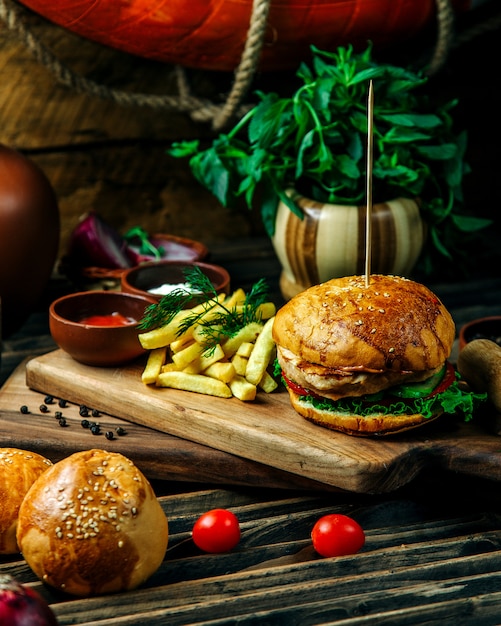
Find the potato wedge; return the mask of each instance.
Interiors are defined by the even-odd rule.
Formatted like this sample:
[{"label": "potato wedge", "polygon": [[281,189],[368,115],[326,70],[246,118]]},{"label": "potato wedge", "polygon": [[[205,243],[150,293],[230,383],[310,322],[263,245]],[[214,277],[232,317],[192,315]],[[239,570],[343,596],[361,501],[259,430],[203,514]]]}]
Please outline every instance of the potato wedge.
[{"label": "potato wedge", "polygon": [[258,387],[266,393],[270,393],[274,391],[278,386],[278,384],[274,378],[266,371],[265,371],[261,379],[258,384]]},{"label": "potato wedge", "polygon": [[173,388],[180,390],[189,391],[224,398],[231,398],[233,394],[229,386],[220,380],[199,374],[188,374],[184,372],[164,372],[159,375],[156,382],[157,386]]},{"label": "potato wedge", "polygon": [[254,343],[250,342],[243,342],[239,347],[236,353],[235,354],[242,357],[248,358],[254,348]]},{"label": "potato wedge", "polygon": [[252,401],[255,399],[257,391],[256,386],[248,382],[244,377],[237,374],[229,383],[229,386],[233,395],[242,401]]},{"label": "potato wedge", "polygon": [[149,352],[146,364],[142,374],[142,382],[148,385],[155,383],[157,378],[161,371],[161,369],[165,362],[167,353],[167,347],[161,347],[153,350]]},{"label": "potato wedge", "polygon": [[216,379],[223,381],[221,382],[229,383],[234,377],[236,373],[234,367],[232,363],[227,361],[223,362],[219,361],[214,363],[207,368],[203,371],[203,375],[209,376]]},{"label": "potato wedge", "polygon": [[272,316],[265,324],[261,332],[258,336],[255,342],[254,348],[248,360],[245,377],[252,384],[257,385],[262,378],[269,364],[275,349],[275,344],[272,337],[272,330],[274,318]]},{"label": "potato wedge", "polygon": [[186,366],[183,370],[188,373],[196,374],[201,372],[207,369],[211,365],[225,358],[224,352],[221,346],[218,343],[213,350],[209,353],[205,352],[196,358]]},{"label": "potato wedge", "polygon": [[[179,326],[185,319],[191,315],[204,313],[204,316],[208,314],[218,302],[224,301],[224,294],[220,294],[213,305],[209,306],[205,303],[200,304],[190,309],[186,309],[179,311],[169,323],[157,328],[138,334],[139,340],[143,348],[149,350],[170,345],[174,341],[182,339],[185,333],[180,333]],[[191,326],[186,332],[191,334],[194,330]]]},{"label": "potato wedge", "polygon": [[223,349],[227,358],[229,358],[235,354],[240,346],[244,342],[254,342],[263,328],[263,324],[256,322],[251,322],[238,331],[234,336],[230,338],[222,344]]},{"label": "potato wedge", "polygon": [[236,354],[232,357],[231,362],[234,367],[236,374],[243,376],[245,376],[248,360],[247,358]]},{"label": "potato wedge", "polygon": [[203,346],[197,342],[192,342],[194,343],[188,345],[187,347],[176,353],[172,354],[172,360],[180,370],[182,370],[196,359],[201,356],[204,350]]}]

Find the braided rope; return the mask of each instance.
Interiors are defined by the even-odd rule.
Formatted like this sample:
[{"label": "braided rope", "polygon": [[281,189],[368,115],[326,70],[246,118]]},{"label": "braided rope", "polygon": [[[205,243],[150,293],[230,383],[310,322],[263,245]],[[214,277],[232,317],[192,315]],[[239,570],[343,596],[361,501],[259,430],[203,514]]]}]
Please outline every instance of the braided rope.
[{"label": "braided rope", "polygon": [[223,108],[214,118],[213,125],[215,129],[220,129],[225,126],[236,110],[246,95],[255,74],[264,41],[270,4],[271,0],[253,0],[253,6],[249,28],[246,40],[246,44],[242,55],[241,60],[236,72],[236,78],[232,89]]},{"label": "braided rope", "polygon": [[78,93],[86,93],[99,98],[109,100],[123,106],[130,106],[147,107],[157,110],[175,110],[186,113],[203,115],[206,119],[210,119],[218,112],[220,107],[207,99],[201,99],[190,94],[181,68],[174,69],[179,91],[179,95],[157,95],[128,92],[109,88],[78,75],[62,64],[48,48],[36,38],[26,25],[24,21],[24,15],[17,4],[10,0],[0,0],[0,17],[9,29],[17,34],[25,44],[37,61],[50,70],[59,83],[71,88]]},{"label": "braided rope", "polygon": [[435,46],[434,52],[427,70],[427,75],[433,75],[437,73],[444,64],[448,55],[452,43],[454,32],[453,26],[454,24],[454,9],[453,11],[451,0],[436,0],[437,8],[437,19],[438,27],[437,40]]},{"label": "braided rope", "polygon": [[[192,96],[184,68],[178,65],[174,67],[173,71],[178,91],[177,95],[155,95],[112,89],[76,74],[64,65],[60,61],[27,27],[24,19],[25,15],[14,0],[0,0],[0,17],[11,31],[17,34],[37,60],[53,74],[57,81],[79,93],[86,93],[102,99],[107,99],[123,106],[147,107],[157,110],[169,110],[187,113],[196,122],[212,122],[213,128],[218,130],[224,127],[232,117],[241,116],[249,109],[249,105],[242,104],[256,72],[264,39],[271,0],[254,0],[246,42],[239,65],[236,70],[233,85],[224,104],[214,104],[211,100]],[[436,74],[444,64],[450,50],[454,45],[454,11],[450,0],[436,0],[437,8],[437,39],[431,60],[426,71],[428,75]],[[475,27],[468,33],[463,33],[455,43],[464,42],[488,30],[492,30],[501,24],[501,14],[498,19],[491,20],[485,25]]]}]

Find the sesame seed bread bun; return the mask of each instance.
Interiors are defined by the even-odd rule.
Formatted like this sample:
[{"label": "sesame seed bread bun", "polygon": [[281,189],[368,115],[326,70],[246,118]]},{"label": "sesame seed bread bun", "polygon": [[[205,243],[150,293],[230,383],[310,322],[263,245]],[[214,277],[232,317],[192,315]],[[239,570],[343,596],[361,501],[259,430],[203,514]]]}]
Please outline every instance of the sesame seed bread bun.
[{"label": "sesame seed bread bun", "polygon": [[278,346],[300,356],[305,361],[327,368],[363,369],[367,371],[422,371],[433,370],[440,366],[450,354],[455,336],[455,325],[450,314],[435,294],[423,285],[402,277],[383,275],[370,275],[369,286],[365,285],[365,276],[353,276],[334,279],[301,292],[282,307],[276,314],[273,329],[273,337]]},{"label": "sesame seed bread bun", "polygon": [[13,554],[19,552],[16,536],[19,509],[24,498],[29,489],[38,477],[50,467],[52,466],[52,462],[39,454],[16,448],[0,448],[0,554]]},{"label": "sesame seed bread bun", "polygon": [[27,563],[43,582],[75,596],[84,597],[133,589],[142,583],[156,571],[164,557],[168,541],[168,526],[167,519],[149,482],[131,461],[121,454],[95,449],[76,453],[55,464],[32,485],[20,507],[17,534],[18,544]]}]

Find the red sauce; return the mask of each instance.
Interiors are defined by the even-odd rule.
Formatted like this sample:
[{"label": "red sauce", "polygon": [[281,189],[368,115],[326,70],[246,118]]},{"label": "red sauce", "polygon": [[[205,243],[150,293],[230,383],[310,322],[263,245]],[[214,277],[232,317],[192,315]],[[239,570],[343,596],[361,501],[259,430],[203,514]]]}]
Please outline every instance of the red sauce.
[{"label": "red sauce", "polygon": [[117,312],[107,315],[96,315],[90,316],[83,318],[80,322],[87,325],[98,326],[124,326],[136,323],[136,320],[132,318],[123,316],[123,315]]}]

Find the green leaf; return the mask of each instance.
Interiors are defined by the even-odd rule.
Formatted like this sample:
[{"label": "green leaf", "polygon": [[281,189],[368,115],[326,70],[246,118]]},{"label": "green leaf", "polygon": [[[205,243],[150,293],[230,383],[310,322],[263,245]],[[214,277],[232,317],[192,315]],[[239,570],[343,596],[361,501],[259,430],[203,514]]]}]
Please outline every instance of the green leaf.
[{"label": "green leaf", "polygon": [[457,153],[457,148],[456,144],[452,143],[445,143],[441,145],[429,146],[416,145],[416,151],[420,156],[425,157],[429,159],[436,160],[446,160],[451,159],[455,157]]},{"label": "green leaf", "polygon": [[192,140],[194,141],[180,142],[173,143],[171,148],[167,150],[167,153],[175,157],[181,158],[185,157],[190,156],[197,153],[199,148],[200,140]]},{"label": "green leaf", "polygon": [[421,114],[413,112],[409,112],[405,113],[399,113],[387,114],[381,113],[380,118],[395,126],[402,126],[412,128],[435,128],[441,125],[442,123],[441,119],[436,115],[432,114]]},{"label": "green leaf", "polygon": [[467,232],[477,231],[482,229],[492,224],[492,220],[485,218],[463,215],[452,215],[451,218],[456,227],[462,231]]}]

